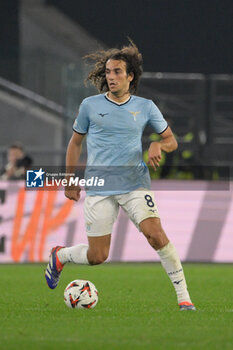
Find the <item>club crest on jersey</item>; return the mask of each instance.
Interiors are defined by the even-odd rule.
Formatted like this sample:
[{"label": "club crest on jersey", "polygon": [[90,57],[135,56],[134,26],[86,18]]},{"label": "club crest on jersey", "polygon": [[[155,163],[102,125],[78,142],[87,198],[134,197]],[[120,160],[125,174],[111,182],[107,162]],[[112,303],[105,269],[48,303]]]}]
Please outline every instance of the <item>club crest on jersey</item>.
[{"label": "club crest on jersey", "polygon": [[133,116],[134,117],[134,121],[136,121],[136,117],[138,113],[139,114],[142,112],[138,111],[136,112],[130,111],[129,111]]}]

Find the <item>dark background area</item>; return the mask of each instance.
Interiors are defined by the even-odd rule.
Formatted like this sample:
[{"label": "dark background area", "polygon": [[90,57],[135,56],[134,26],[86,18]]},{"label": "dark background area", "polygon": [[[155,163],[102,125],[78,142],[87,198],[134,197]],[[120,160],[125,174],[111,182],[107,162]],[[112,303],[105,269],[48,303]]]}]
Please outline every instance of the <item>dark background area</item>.
[{"label": "dark background area", "polygon": [[[44,4],[55,6],[76,22],[82,26],[91,34],[109,47],[120,46],[127,43],[127,35],[133,39],[143,54],[144,62],[144,71],[165,72],[222,73],[233,73],[233,20],[233,0],[227,0],[124,0],[112,1],[100,0],[96,1],[92,0],[87,1],[73,0],[44,0]],[[19,16],[20,0],[0,0],[0,76],[19,83],[19,61],[20,39]]]},{"label": "dark background area", "polygon": [[233,0],[128,0],[109,1],[103,0],[94,1],[60,0],[47,0],[47,4],[55,5],[73,20],[76,21],[98,39],[105,43],[108,47],[120,46],[127,43],[126,37],[130,36],[135,42],[143,54],[145,71],[182,72],[221,73],[233,73],[233,57],[232,53],[233,47]]},{"label": "dark background area", "polygon": [[10,1],[1,0],[0,3],[0,76],[13,81],[18,82],[19,78],[19,0],[8,0]]}]

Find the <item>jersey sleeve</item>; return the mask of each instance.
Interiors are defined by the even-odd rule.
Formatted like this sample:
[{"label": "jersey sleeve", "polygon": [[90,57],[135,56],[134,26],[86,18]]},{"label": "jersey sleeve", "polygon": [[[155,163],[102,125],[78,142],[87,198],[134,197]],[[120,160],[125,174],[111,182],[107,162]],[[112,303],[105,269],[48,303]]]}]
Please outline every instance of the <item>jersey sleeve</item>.
[{"label": "jersey sleeve", "polygon": [[164,132],[167,129],[168,125],[162,114],[158,108],[153,102],[154,101],[150,101],[151,103],[151,105],[149,109],[149,116],[148,123],[156,132],[156,133],[160,134]]},{"label": "jersey sleeve", "polygon": [[89,116],[88,111],[87,104],[83,101],[80,106],[78,114],[74,122],[73,126],[73,130],[78,133],[81,134],[85,134],[88,132],[89,124]]}]

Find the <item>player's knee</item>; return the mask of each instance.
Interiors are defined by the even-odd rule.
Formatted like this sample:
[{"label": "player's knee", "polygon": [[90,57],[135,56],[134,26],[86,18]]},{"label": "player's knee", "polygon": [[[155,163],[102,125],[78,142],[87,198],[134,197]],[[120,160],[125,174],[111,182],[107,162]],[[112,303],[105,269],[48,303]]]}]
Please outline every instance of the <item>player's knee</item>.
[{"label": "player's knee", "polygon": [[143,231],[144,235],[146,236],[148,240],[152,239],[152,240],[157,238],[158,237],[162,235],[163,231],[163,230],[161,226],[160,222],[155,221],[151,221],[150,220],[149,225],[147,225]]},{"label": "player's knee", "polygon": [[165,233],[164,232],[160,232],[162,233],[155,236],[150,236],[150,239],[149,237],[148,241],[153,248],[157,250],[160,249],[161,249],[168,244],[169,241]]},{"label": "player's knee", "polygon": [[165,246],[168,242],[168,239],[164,231],[161,226],[155,223],[151,225],[150,231],[147,236],[148,241],[151,246],[156,249],[160,249]]}]

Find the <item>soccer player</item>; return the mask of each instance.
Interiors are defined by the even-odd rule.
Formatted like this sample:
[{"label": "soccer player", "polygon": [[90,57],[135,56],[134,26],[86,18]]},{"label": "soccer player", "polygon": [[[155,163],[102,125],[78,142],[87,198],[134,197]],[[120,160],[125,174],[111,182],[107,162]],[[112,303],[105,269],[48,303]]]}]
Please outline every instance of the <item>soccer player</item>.
[{"label": "soccer player", "polygon": [[[73,133],[67,149],[66,164],[68,173],[75,172],[81,151],[83,138],[87,135],[87,148],[88,156],[86,169],[89,177],[98,175],[104,179],[115,179],[113,174],[117,174],[116,180],[111,182],[112,187],[92,188],[87,189],[87,195],[85,199],[84,211],[88,241],[88,245],[82,243],[72,247],[65,247],[57,246],[52,249],[45,275],[49,287],[53,289],[57,286],[61,272],[65,263],[69,262],[94,265],[103,263],[108,257],[110,246],[112,228],[117,216],[120,205],[139,230],[147,239],[149,243],[157,252],[160,257],[162,265],[167,273],[175,289],[180,310],[195,310],[188,291],[182,266],[175,247],[169,240],[162,227],[153,192],[150,189],[150,181],[148,168],[142,160],[142,150],[141,139],[144,128],[148,124],[161,136],[161,140],[157,142],[152,142],[149,148],[149,163],[156,171],[162,156],[162,152],[173,152],[177,147],[177,142],[170,128],[157,107],[151,100],[135,96],[142,71],[142,57],[134,43],[130,41],[129,45],[122,48],[96,52],[85,57],[95,62],[94,67],[87,77],[101,93],[84,99],[80,106],[79,112],[73,126]],[[65,188],[65,196],[71,200],[78,201],[80,196],[80,188],[70,186]]]}]

